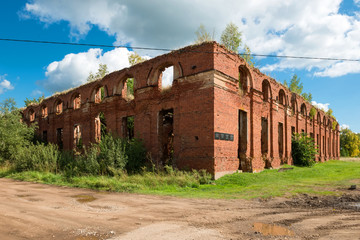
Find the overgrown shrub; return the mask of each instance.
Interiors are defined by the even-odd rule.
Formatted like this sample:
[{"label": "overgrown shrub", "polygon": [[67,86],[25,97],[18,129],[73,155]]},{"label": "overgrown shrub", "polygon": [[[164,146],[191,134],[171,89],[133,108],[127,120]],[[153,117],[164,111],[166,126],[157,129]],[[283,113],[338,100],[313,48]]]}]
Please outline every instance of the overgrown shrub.
[{"label": "overgrown shrub", "polygon": [[304,133],[300,134],[296,134],[293,136],[292,143],[292,157],[295,165],[302,166],[312,166],[315,162],[315,156],[318,152],[317,151],[317,147],[315,146],[314,139],[310,137],[309,137]]},{"label": "overgrown shrub", "polygon": [[139,172],[145,164],[146,156],[146,150],[143,142],[139,139],[134,138],[125,143],[125,150],[127,158],[126,170],[130,173],[132,173]]},{"label": "overgrown shrub", "polygon": [[22,171],[31,170],[49,172],[56,172],[57,168],[57,163],[60,153],[57,146],[53,144],[43,145],[45,144],[38,144],[36,145],[32,144],[25,148],[22,148],[17,154],[14,161],[14,166],[17,171]]},{"label": "overgrown shrub", "polygon": [[[112,169],[116,169],[120,170],[124,169],[128,161],[128,156],[126,153],[126,146],[123,142],[124,140],[115,137],[110,134],[105,134],[98,145],[99,150],[99,154],[97,158],[100,169],[100,174],[113,175]],[[94,145],[91,147],[93,148],[96,146]]]}]

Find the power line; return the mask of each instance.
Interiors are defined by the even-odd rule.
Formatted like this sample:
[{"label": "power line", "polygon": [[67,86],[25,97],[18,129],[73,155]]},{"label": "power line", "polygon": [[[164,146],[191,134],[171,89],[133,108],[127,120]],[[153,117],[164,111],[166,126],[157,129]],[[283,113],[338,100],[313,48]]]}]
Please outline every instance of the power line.
[{"label": "power line", "polygon": [[[169,52],[177,50],[175,49],[162,48],[146,47],[129,46],[121,45],[107,45],[103,44],[83,43],[58,42],[52,41],[44,41],[36,40],[20,39],[0,38],[0,41],[17,42],[31,43],[46,44],[64,45],[83,46],[93,47],[114,48],[128,48],[141,50],[164,51]],[[315,57],[301,56],[279,55],[256,54],[248,54],[244,53],[240,54],[233,53],[215,52],[210,52],[190,50],[184,50],[187,52],[197,52],[222,54],[235,55],[242,55],[258,57],[282,58],[302,59],[311,60],[316,60],[339,61],[345,61],[360,62],[360,59],[337,58],[323,57]]]}]

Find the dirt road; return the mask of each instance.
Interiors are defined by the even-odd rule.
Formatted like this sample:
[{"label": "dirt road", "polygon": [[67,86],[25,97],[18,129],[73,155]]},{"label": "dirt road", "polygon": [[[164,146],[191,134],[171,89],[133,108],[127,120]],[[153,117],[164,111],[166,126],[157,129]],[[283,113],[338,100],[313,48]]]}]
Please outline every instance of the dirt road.
[{"label": "dirt road", "polygon": [[353,190],[351,194],[341,198],[332,197],[322,198],[303,196],[296,199],[286,199],[278,198],[265,201],[191,199],[131,194],[99,192],[89,190],[50,186],[39,184],[15,181],[7,179],[0,179],[0,239],[113,239],[204,239],[208,240],[225,239],[360,239],[360,190]]}]

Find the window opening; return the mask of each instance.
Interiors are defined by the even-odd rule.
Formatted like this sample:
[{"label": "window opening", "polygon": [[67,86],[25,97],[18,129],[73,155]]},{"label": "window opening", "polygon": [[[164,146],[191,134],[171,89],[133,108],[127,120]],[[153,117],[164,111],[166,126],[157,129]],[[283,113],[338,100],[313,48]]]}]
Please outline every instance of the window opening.
[{"label": "window opening", "polygon": [[130,140],[134,138],[134,116],[127,116],[129,117],[125,117],[122,119],[123,131],[123,137]]},{"label": "window opening", "polygon": [[168,66],[170,67],[167,67],[163,70],[162,71],[159,77],[159,82],[161,82],[161,87],[162,91],[170,90],[173,84],[174,76],[174,67],[172,66]]},{"label": "window opening", "polygon": [[102,137],[107,134],[107,129],[106,120],[104,114],[105,113],[100,112],[98,116],[95,119],[95,140],[98,142],[100,142]]},{"label": "window opening", "polygon": [[58,145],[60,150],[64,149],[63,148],[63,129],[61,128],[57,128],[56,134],[57,138],[57,145]]},{"label": "window opening", "polygon": [[261,119],[261,151],[262,155],[268,153],[268,122],[267,118],[263,117]]},{"label": "window opening", "polygon": [[238,157],[240,162],[239,165],[239,169],[243,170],[244,171],[251,171],[249,164],[248,165],[246,160],[247,142],[247,112],[240,110],[239,109],[238,128],[239,129],[238,136],[239,141],[238,144]]},{"label": "window opening", "polygon": [[81,106],[81,95],[79,94],[77,94],[74,99],[73,102],[73,108],[75,109],[79,109]]},{"label": "window opening", "polygon": [[278,139],[279,151],[279,155],[282,159],[283,156],[284,150],[284,133],[283,135],[284,130],[283,123],[280,123],[279,121],[278,128]]},{"label": "window opening", "polygon": [[163,110],[159,112],[159,139],[161,150],[161,163],[164,165],[172,165],[173,163],[174,148],[173,147],[174,135],[173,130],[173,119],[174,115],[173,113],[173,109],[169,109],[167,110]]}]

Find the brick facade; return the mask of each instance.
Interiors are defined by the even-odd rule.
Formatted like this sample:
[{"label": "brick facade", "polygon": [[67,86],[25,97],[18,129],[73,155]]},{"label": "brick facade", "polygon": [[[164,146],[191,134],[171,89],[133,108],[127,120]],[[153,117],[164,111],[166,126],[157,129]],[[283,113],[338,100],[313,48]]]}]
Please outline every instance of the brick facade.
[{"label": "brick facade", "polygon": [[[325,161],[329,159],[338,159],[340,155],[339,132],[339,125],[322,111],[317,109],[314,117],[310,115],[311,105],[300,96],[291,92],[278,82],[254,68],[249,67],[243,59],[214,42],[191,46],[159,56],[134,66],[111,73],[101,79],[52,96],[46,99],[39,105],[33,105],[23,110],[24,121],[28,123],[37,122],[39,135],[49,142],[58,143],[64,149],[73,149],[81,138],[81,143],[86,145],[99,139],[101,128],[100,112],[105,117],[107,129],[112,132],[124,137],[129,136],[126,122],[129,117],[134,117],[134,136],[142,139],[153,160],[167,163],[171,154],[173,164],[182,169],[206,169],[217,178],[225,174],[237,171],[260,171],[266,167],[278,167],[284,163],[291,164],[291,140],[292,132],[304,132],[312,136],[319,147],[318,161]],[[169,66],[173,67],[174,77],[171,89],[162,89],[162,71]],[[127,82],[130,77],[134,79],[134,96],[130,98],[127,92]]]}]

